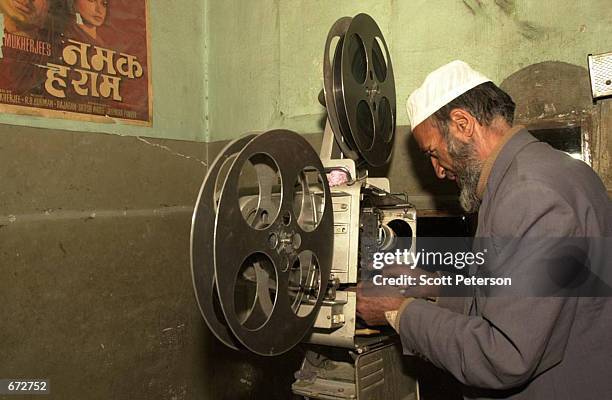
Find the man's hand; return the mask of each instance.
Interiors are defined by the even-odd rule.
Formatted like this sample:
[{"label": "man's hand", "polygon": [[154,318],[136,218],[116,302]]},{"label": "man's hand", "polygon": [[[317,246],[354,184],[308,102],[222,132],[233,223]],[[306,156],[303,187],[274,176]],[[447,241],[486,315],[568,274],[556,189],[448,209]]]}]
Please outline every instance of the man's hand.
[{"label": "man's hand", "polygon": [[408,297],[427,298],[435,298],[440,295],[441,287],[430,285],[420,285],[420,277],[423,276],[430,278],[439,277],[438,273],[427,271],[418,267],[412,268],[408,266],[398,265],[390,265],[385,267],[381,270],[383,277],[388,278],[394,277],[395,278],[403,276],[411,276],[418,284],[414,286],[403,286],[399,287],[402,296]]},{"label": "man's hand", "polygon": [[[370,281],[365,282],[360,282],[357,287],[357,315],[366,322],[369,326],[388,325],[389,323],[384,312],[399,310],[401,305],[408,299],[419,298],[436,298],[440,292],[440,287],[428,285],[402,286],[397,287],[393,286],[376,286]],[[434,277],[439,276],[434,272],[429,272],[419,268],[411,268],[407,266],[391,265],[385,267],[380,271],[385,278],[396,278],[404,275],[412,277],[418,282],[421,275],[428,277]]]},{"label": "man's hand", "polygon": [[398,310],[405,299],[399,295],[393,297],[373,295],[371,283],[360,282],[357,287],[357,315],[366,322],[370,326],[388,325],[389,323],[385,317],[385,312],[388,311]]}]

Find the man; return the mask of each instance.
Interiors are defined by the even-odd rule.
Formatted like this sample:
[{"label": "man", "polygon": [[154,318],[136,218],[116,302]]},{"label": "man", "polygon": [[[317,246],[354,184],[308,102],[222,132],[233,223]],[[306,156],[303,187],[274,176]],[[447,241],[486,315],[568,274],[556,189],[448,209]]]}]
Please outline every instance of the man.
[{"label": "man", "polygon": [[[602,182],[587,165],[539,141],[522,127],[512,127],[514,104],[509,96],[482,75],[460,61],[454,61],[431,73],[409,98],[407,104],[413,135],[422,151],[428,155],[437,176],[456,181],[461,190],[460,201],[467,212],[479,211],[476,237],[488,239],[500,262],[492,266],[491,275],[532,276],[537,282],[546,281],[565,267],[558,257],[549,257],[555,250],[544,245],[554,238],[557,243],[574,238],[610,238],[612,234],[612,206]],[[357,310],[366,322],[380,323],[386,318],[399,333],[405,353],[419,356],[448,371],[465,386],[464,397],[472,399],[612,399],[612,384],[608,370],[612,362],[612,302],[609,297],[594,297],[588,290],[583,296],[547,296],[543,293],[526,291],[527,296],[499,296],[494,287],[489,289],[486,296],[478,289],[455,310],[443,307],[444,298],[437,304],[420,299],[378,298],[360,296]],[[593,272],[610,276],[610,258],[597,257],[598,247],[592,244],[586,247],[592,270],[588,282],[599,279]],[[506,238],[519,239],[519,245],[510,245]]]}]

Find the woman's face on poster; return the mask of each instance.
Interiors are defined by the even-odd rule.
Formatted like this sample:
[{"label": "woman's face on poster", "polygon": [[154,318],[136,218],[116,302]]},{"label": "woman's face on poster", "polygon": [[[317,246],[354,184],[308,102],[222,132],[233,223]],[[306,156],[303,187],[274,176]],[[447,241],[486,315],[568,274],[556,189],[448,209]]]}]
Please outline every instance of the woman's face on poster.
[{"label": "woman's face on poster", "polygon": [[82,19],[85,24],[92,25],[98,27],[104,24],[106,18],[107,12],[108,0],[75,0],[75,4],[74,2],[76,12],[80,14]]},{"label": "woman's face on poster", "polygon": [[27,27],[42,27],[47,17],[49,9],[49,0],[0,0],[0,12],[20,25]]}]

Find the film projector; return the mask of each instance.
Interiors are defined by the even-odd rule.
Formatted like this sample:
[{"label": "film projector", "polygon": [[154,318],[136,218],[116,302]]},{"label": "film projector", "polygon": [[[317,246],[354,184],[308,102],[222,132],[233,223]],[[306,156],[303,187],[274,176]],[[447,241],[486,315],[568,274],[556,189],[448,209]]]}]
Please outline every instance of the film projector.
[{"label": "film projector", "polygon": [[198,197],[192,221],[191,248],[192,274],[198,305],[209,328],[222,343],[236,350],[244,349],[263,356],[281,355],[300,343],[305,343],[306,355],[292,388],[295,394],[314,399],[417,399],[417,382],[403,371],[397,338],[391,331],[370,329],[360,325],[356,315],[356,288],[360,275],[371,271],[373,253],[391,248],[399,237],[416,238],[416,211],[404,195],[391,193],[388,179],[368,177],[368,169],[385,165],[391,157],[395,129],[396,103],[393,70],[387,45],[376,22],[364,13],[352,18],[344,17],[334,23],[327,38],[324,55],[324,90],[318,99],[325,105],[328,115],[320,154],[300,135],[284,129],[243,136],[227,145],[210,166]]}]

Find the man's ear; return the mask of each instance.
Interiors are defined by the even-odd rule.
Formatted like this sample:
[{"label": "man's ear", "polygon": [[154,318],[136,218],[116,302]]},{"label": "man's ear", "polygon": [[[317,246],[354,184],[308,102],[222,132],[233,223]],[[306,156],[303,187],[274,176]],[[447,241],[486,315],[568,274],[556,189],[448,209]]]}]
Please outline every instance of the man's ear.
[{"label": "man's ear", "polygon": [[451,111],[449,115],[451,124],[455,127],[456,134],[460,140],[466,141],[473,136],[475,130],[476,120],[472,115],[472,114],[465,110],[460,108],[456,108]]}]

